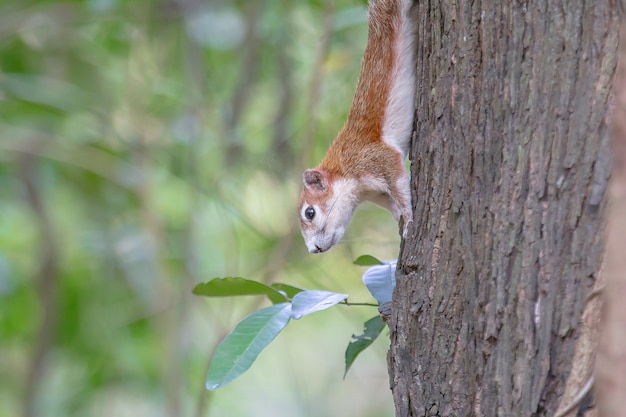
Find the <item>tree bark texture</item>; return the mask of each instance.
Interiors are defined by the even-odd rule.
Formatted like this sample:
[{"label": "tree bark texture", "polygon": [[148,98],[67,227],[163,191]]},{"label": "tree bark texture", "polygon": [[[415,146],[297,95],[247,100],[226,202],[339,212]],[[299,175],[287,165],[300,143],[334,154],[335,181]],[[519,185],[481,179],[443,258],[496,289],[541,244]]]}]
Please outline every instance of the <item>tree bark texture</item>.
[{"label": "tree bark texture", "polygon": [[596,325],[582,325],[588,297],[598,282],[603,253],[603,212],[610,167],[609,139],[606,116],[616,57],[618,20],[616,0],[466,1],[418,0],[417,93],[416,130],[411,150],[414,223],[401,250],[390,325],[391,346],[388,361],[397,416],[553,416],[568,396],[573,398],[591,372],[594,341],[586,330]]},{"label": "tree bark texture", "polygon": [[614,86],[614,101],[615,107],[611,114],[612,152],[614,159],[614,168],[612,176],[609,197],[609,212],[607,229],[605,309],[603,326],[596,364],[597,397],[598,407],[601,417],[626,417],[626,1],[621,0],[622,4],[622,18],[620,36],[620,47],[618,65]]}]

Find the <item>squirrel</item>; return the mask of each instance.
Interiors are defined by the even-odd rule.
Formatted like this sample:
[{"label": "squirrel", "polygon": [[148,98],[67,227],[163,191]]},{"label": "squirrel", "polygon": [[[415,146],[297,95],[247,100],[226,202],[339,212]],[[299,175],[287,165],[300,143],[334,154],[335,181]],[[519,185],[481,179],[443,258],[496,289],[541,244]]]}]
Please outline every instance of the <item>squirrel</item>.
[{"label": "squirrel", "polygon": [[303,174],[303,187],[298,206],[301,232],[310,253],[319,253],[327,251],[341,239],[358,205],[363,201],[368,200],[389,210],[398,222],[403,221],[402,234],[405,238],[412,219],[411,192],[405,161],[410,144],[414,115],[415,64],[414,60],[415,38],[414,20],[410,17],[414,0],[369,0],[368,38],[355,93],[345,125],[330,146],[324,158],[316,168],[306,170]]}]

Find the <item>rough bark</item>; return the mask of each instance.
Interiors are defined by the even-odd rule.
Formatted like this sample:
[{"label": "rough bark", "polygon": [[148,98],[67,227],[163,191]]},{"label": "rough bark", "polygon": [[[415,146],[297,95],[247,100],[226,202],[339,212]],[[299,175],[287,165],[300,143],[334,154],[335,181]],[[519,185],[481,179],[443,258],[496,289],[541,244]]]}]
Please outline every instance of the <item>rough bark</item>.
[{"label": "rough bark", "polygon": [[[411,150],[414,224],[401,250],[391,318],[390,379],[398,416],[519,416],[552,415],[574,396],[591,373],[594,340],[587,330],[595,328],[598,308],[590,309],[586,299],[598,283],[603,251],[603,213],[610,163],[608,131],[605,116],[615,65],[618,27],[615,1],[584,1],[552,0],[513,2],[494,0],[467,2],[431,0],[418,2],[417,93],[416,132]],[[583,327],[585,306],[588,323]]]},{"label": "rough bark", "polygon": [[606,272],[606,302],[602,335],[596,364],[597,396],[600,415],[604,417],[619,417],[626,416],[626,9],[626,2],[622,2],[622,15],[619,62],[614,85],[615,108],[611,115],[612,135],[612,151],[614,158],[614,167],[609,196],[609,213],[607,229]]}]

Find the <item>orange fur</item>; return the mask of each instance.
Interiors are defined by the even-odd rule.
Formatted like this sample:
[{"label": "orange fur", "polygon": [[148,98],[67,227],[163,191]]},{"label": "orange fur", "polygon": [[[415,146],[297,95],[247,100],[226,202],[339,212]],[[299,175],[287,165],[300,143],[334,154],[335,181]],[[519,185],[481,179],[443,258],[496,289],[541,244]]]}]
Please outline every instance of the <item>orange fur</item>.
[{"label": "orange fur", "polygon": [[[369,13],[368,40],[355,93],[346,123],[330,146],[325,157],[315,169],[305,171],[304,186],[299,203],[300,223],[305,240],[311,252],[323,252],[336,243],[337,234],[342,235],[357,205],[363,200],[370,200],[390,210],[398,221],[402,214],[406,225],[411,219],[410,195],[403,151],[382,139],[386,121],[392,116],[389,112],[394,77],[414,77],[413,73],[402,72],[400,59],[412,59],[411,44],[401,43],[401,37],[410,38],[413,32],[405,29],[411,24],[407,16],[411,0],[370,0]],[[305,207],[316,207],[327,219],[313,221],[303,216]],[[401,57],[398,50],[402,44],[410,53],[411,57]],[[342,196],[336,195],[335,185],[341,180]],[[343,219],[334,227],[333,216]],[[412,88],[412,78],[405,84]],[[408,144],[410,137],[400,138]],[[320,182],[312,182],[311,178],[320,178]],[[404,121],[404,125],[412,123],[412,119]]]},{"label": "orange fur", "polygon": [[358,176],[376,171],[381,165],[374,166],[375,161],[371,161],[368,156],[372,153],[381,154],[382,158],[389,157],[389,150],[382,146],[382,125],[387,101],[389,95],[394,58],[393,42],[397,34],[393,20],[398,18],[396,1],[382,0],[371,2],[369,10],[369,21],[368,40],[362,61],[360,74],[353,100],[346,123],[331,146],[318,168],[340,175]]}]

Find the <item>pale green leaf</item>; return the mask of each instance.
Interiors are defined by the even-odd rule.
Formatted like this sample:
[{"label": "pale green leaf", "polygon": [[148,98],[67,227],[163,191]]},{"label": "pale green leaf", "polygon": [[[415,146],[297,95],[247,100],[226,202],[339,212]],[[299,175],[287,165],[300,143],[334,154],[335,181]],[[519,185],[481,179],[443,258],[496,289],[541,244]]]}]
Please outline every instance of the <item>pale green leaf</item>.
[{"label": "pale green leaf", "polygon": [[215,352],[207,375],[206,386],[208,390],[214,390],[230,382],[248,370],[258,355],[280,332],[288,323],[292,315],[290,303],[281,303],[264,308],[253,313],[240,322],[230,334],[220,343]]},{"label": "pale green leaf", "polygon": [[394,287],[395,287],[395,281],[396,261],[391,261],[380,265],[376,265],[371,267],[366,270],[362,277],[362,280],[370,292],[380,305],[391,301]]},{"label": "pale green leaf", "polygon": [[348,294],[343,294],[320,290],[305,290],[295,295],[292,302],[293,318],[298,319],[305,315],[325,309],[337,304],[344,300],[348,297]]}]

